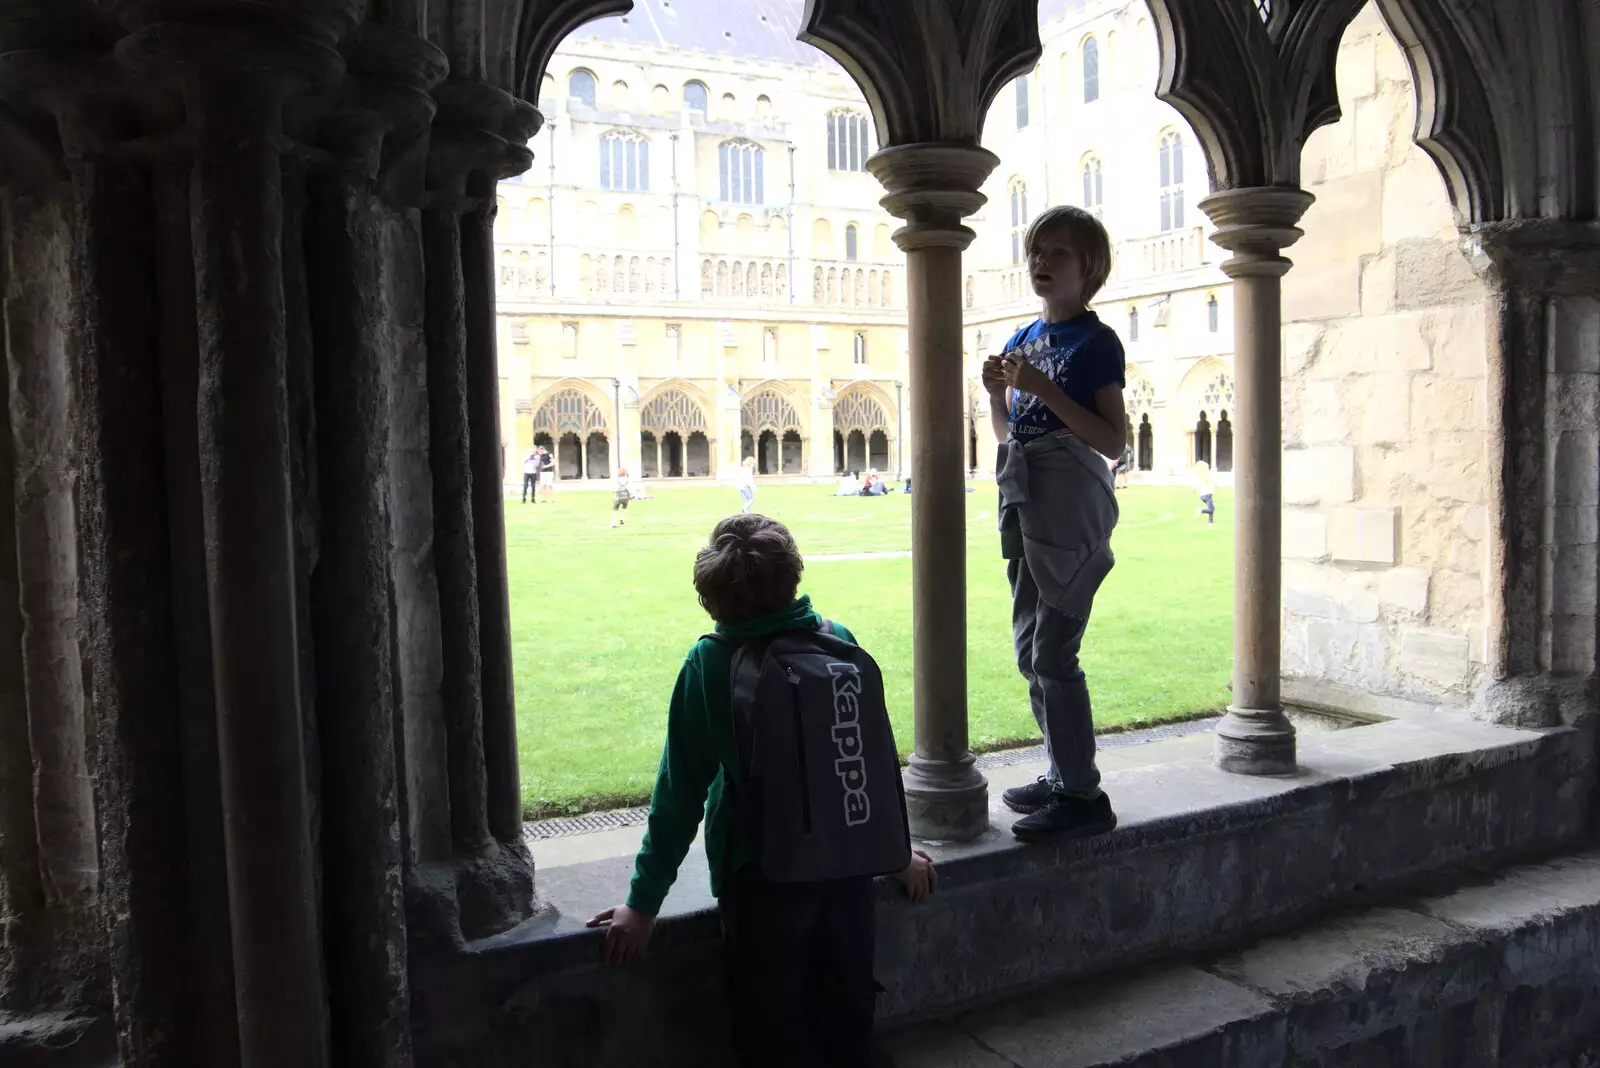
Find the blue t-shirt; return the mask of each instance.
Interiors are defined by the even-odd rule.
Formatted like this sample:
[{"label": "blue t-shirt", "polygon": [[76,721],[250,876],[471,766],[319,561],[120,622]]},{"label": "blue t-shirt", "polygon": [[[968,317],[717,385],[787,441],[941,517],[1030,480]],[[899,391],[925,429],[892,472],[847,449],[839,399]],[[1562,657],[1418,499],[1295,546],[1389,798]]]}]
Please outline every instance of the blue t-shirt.
[{"label": "blue t-shirt", "polygon": [[[1002,354],[1016,350],[1031,364],[1043,371],[1070,399],[1098,415],[1095,394],[1109,385],[1125,386],[1125,352],[1114,330],[1102,323],[1094,312],[1088,310],[1062,323],[1046,323],[1042,318],[1017,332],[1007,343]],[[1033,394],[1015,389],[1008,420],[1013,438],[1029,438],[1063,429],[1064,422]]]}]

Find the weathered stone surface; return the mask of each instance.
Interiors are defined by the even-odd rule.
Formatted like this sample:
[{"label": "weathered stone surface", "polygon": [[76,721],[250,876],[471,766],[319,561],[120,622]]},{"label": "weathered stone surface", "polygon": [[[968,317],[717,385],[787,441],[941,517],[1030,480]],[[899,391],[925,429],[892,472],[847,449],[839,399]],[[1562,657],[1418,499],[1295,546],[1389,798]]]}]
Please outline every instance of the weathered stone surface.
[{"label": "weathered stone surface", "polygon": [[1554,298],[1551,302],[1549,349],[1551,354],[1550,370],[1557,374],[1585,373],[1592,374],[1600,373],[1600,298],[1592,295],[1574,295]]},{"label": "weathered stone surface", "polygon": [[1359,413],[1358,442],[1365,446],[1397,445],[1409,442],[1413,436],[1412,413],[1412,376],[1408,374],[1374,373],[1350,376],[1342,384],[1342,392],[1350,409]]},{"label": "weathered stone surface", "polygon": [[1555,491],[1552,503],[1556,506],[1582,506],[1593,507],[1600,503],[1600,431],[1588,430],[1572,430],[1563,432],[1555,436],[1552,461]]},{"label": "weathered stone surface", "polygon": [[1394,252],[1387,251],[1362,258],[1360,279],[1361,293],[1360,315],[1368,316],[1386,315],[1394,312],[1396,303],[1398,259]]},{"label": "weathered stone surface", "polygon": [[[942,873],[940,894],[922,905],[908,905],[886,884],[880,897],[877,977],[889,988],[879,1005],[885,1023],[1028,985],[1081,977],[1158,955],[1230,944],[1247,933],[1292,922],[1306,909],[1327,907],[1356,891],[1400,887],[1413,875],[1443,866],[1571,839],[1586,825],[1591,737],[1574,731],[1519,732],[1440,715],[1430,724],[1400,721],[1300,738],[1300,774],[1280,780],[1228,775],[1199,760],[1109,772],[1105,781],[1123,822],[1111,836],[1028,848],[1011,841],[1004,824],[974,844],[933,848]],[[558,869],[544,884],[551,912],[521,929],[474,945],[426,1016],[420,1056],[439,1058],[468,1041],[484,1066],[520,1065],[536,1039],[546,1048],[578,1049],[589,1068],[635,1063],[648,1052],[661,1064],[704,1064],[704,1026],[715,1026],[720,1000],[715,930],[699,869],[686,871],[657,928],[649,966],[626,977],[598,971],[594,964],[598,935],[582,930],[582,920],[621,894],[632,864],[621,857]],[[630,1004],[650,1007],[633,1030],[605,1025]],[[1517,805],[1481,805],[1490,788],[1499,796],[1520,796]],[[685,990],[709,1002],[689,1011]]]},{"label": "weathered stone surface", "polygon": [[1286,449],[1283,455],[1283,501],[1289,505],[1348,502],[1355,498],[1355,451],[1347,445]]},{"label": "weathered stone surface", "polygon": [[1375,579],[1370,575],[1332,567],[1300,563],[1287,563],[1283,569],[1284,611],[1300,615],[1309,615],[1351,620],[1360,623],[1370,623],[1378,621],[1380,608]]},{"label": "weathered stone surface", "polygon": [[1396,561],[1396,525],[1398,514],[1395,509],[1339,508],[1329,512],[1329,551],[1334,560],[1347,563],[1367,565],[1393,565]]},{"label": "weathered stone surface", "polygon": [[1432,370],[1436,375],[1454,378],[1484,379],[1487,374],[1485,305],[1481,299],[1424,313],[1422,330],[1433,354]]},{"label": "weathered stone surface", "polygon": [[1426,616],[1429,608],[1430,570],[1422,567],[1396,567],[1378,573],[1377,587],[1380,603],[1384,608],[1394,612],[1416,617]]},{"label": "weathered stone surface", "polygon": [[1282,549],[1285,559],[1320,560],[1327,556],[1327,521],[1319,512],[1298,508],[1286,508],[1283,515],[1282,538]]},{"label": "weathered stone surface", "polygon": [[1298,380],[1303,372],[1317,360],[1326,329],[1319,324],[1303,322],[1286,322],[1283,328],[1282,341],[1285,379]]},{"label": "weathered stone surface", "polygon": [[1431,367],[1432,353],[1422,332],[1423,316],[1415,312],[1401,312],[1394,315],[1352,318],[1329,325],[1322,347],[1322,356],[1311,374],[1322,377],[1340,377],[1350,374],[1392,373],[1427,370]]},{"label": "weathered stone surface", "polygon": [[1410,382],[1410,426],[1413,435],[1420,440],[1442,432],[1474,431],[1484,426],[1486,417],[1484,384],[1482,380],[1442,378],[1432,374],[1419,374]]},{"label": "weathered stone surface", "polygon": [[1448,688],[1460,687],[1466,682],[1471,666],[1469,642],[1463,633],[1423,628],[1408,627],[1401,630],[1400,656],[1399,663],[1402,672],[1438,686]]}]

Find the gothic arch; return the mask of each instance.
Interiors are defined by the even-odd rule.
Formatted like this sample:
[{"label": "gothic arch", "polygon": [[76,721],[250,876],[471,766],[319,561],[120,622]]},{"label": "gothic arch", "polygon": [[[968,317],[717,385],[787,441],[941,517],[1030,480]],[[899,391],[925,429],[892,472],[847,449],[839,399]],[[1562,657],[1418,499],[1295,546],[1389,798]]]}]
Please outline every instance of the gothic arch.
[{"label": "gothic arch", "polygon": [[543,433],[558,441],[565,433],[576,433],[580,440],[586,440],[590,434],[597,432],[611,437],[610,421],[607,415],[610,399],[599,393],[590,383],[577,379],[566,379],[549,388],[535,403],[531,428],[534,434]]},{"label": "gothic arch", "polygon": [[837,392],[833,407],[835,429],[843,433],[858,430],[868,434],[876,430],[892,436],[895,428],[891,416],[894,409],[893,403],[874,383],[856,382],[842,388]]},{"label": "gothic arch", "polygon": [[741,402],[741,428],[756,435],[769,429],[779,435],[791,430],[804,436],[805,429],[801,422],[800,407],[794,403],[792,391],[783,383],[770,381],[745,392]]},{"label": "gothic arch", "polygon": [[640,403],[640,423],[642,431],[654,434],[658,439],[666,433],[675,432],[684,438],[697,431],[709,436],[709,424],[705,399],[702,392],[683,380],[670,380],[651,390]]}]

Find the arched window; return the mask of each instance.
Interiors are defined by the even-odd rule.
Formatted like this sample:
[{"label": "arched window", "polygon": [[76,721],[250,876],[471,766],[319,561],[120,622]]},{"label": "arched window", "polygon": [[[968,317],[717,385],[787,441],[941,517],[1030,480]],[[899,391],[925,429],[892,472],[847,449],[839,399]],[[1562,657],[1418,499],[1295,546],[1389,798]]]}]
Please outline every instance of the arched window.
[{"label": "arched window", "polygon": [[1128,341],[1134,342],[1139,340],[1139,315],[1138,308],[1135,306],[1129,308],[1128,319]]},{"label": "arched window", "polygon": [[721,198],[725,203],[761,204],[764,199],[764,152],[760,146],[746,141],[726,141],[719,147],[720,189]]},{"label": "arched window", "polygon": [[855,261],[858,257],[858,229],[854,223],[847,225],[845,232],[845,258],[850,261]]},{"label": "arched window", "polygon": [[1085,158],[1082,169],[1083,200],[1081,205],[1090,211],[1098,213],[1101,209],[1103,201],[1103,186],[1102,163],[1097,157],[1090,156]]},{"label": "arched window", "polygon": [[1091,36],[1084,41],[1081,50],[1081,60],[1083,83],[1083,100],[1085,104],[1092,103],[1098,100],[1100,95],[1100,54],[1098,40]]},{"label": "arched window", "polygon": [[685,108],[691,111],[698,111],[704,116],[709,110],[709,97],[708,90],[705,84],[696,80],[692,80],[685,83],[683,87],[683,99]]},{"label": "arched window", "polygon": [[866,335],[862,332],[855,332],[853,343],[853,362],[857,365],[867,365],[867,342]]},{"label": "arched window", "polygon": [[648,192],[649,185],[648,162],[648,142],[641,134],[632,131],[612,130],[600,139],[600,184],[603,189]]},{"label": "arched window", "polygon": [[1013,264],[1021,264],[1027,252],[1023,247],[1025,235],[1029,220],[1027,205],[1027,194],[1025,182],[1019,177],[1013,179],[1009,186],[1009,193],[1011,217],[1011,252]]},{"label": "arched window", "polygon": [[1209,296],[1207,301],[1208,323],[1209,332],[1216,333],[1219,331],[1219,304],[1215,294]]},{"label": "arched window", "polygon": [[572,72],[569,78],[568,95],[588,107],[593,108],[596,104],[596,82],[594,76],[586,70],[579,69]]},{"label": "arched window", "polygon": [[1018,130],[1026,128],[1029,124],[1029,84],[1027,75],[1023,75],[1015,80],[1015,90],[1016,126]]},{"label": "arched window", "polygon": [[1169,131],[1162,138],[1160,144],[1160,209],[1161,231],[1167,231],[1182,228],[1184,224],[1183,177],[1183,152],[1181,136],[1175,131]]},{"label": "arched window", "polygon": [[869,135],[869,125],[866,115],[851,109],[839,109],[828,113],[828,169],[838,171],[865,171],[865,159],[870,154]]}]

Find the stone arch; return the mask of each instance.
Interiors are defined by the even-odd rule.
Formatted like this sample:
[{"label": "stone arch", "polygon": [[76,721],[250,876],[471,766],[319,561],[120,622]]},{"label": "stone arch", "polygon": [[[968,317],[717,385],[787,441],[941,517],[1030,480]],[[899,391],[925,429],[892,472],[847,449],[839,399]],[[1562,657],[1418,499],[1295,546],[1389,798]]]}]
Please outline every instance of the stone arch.
[{"label": "stone arch", "polygon": [[861,470],[871,467],[886,469],[896,429],[892,421],[893,403],[874,383],[854,382],[838,391],[833,408],[833,429],[836,471]]},{"label": "stone arch", "polygon": [[647,474],[662,477],[703,477],[712,474],[707,406],[703,394],[687,382],[671,380],[658,386],[647,394],[640,406],[640,442],[642,465]]},{"label": "stone arch", "polygon": [[536,441],[547,440],[556,460],[557,478],[584,478],[588,459],[596,453],[593,440],[597,435],[609,441],[612,434],[606,406],[610,401],[589,383],[579,379],[566,379],[551,387],[535,403],[530,428]]},{"label": "stone arch", "polygon": [[826,219],[818,218],[813,221],[812,227],[811,250],[812,257],[816,259],[831,259],[834,255],[834,248],[831,225]]},{"label": "stone arch", "polygon": [[700,229],[701,237],[706,239],[715,238],[720,228],[720,219],[715,211],[707,210],[702,213]]},{"label": "stone arch", "polygon": [[683,380],[670,380],[650,390],[640,404],[640,427],[660,435],[674,430],[686,436],[692,431],[708,431],[707,406],[703,393]]}]

